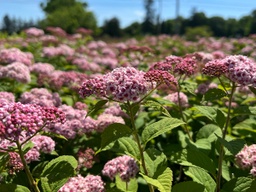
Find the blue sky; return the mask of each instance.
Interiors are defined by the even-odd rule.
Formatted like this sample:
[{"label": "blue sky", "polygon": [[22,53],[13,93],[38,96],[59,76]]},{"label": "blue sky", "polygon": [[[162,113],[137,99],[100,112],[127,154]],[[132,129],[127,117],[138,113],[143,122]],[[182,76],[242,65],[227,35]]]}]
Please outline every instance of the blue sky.
[{"label": "blue sky", "polygon": [[[217,16],[221,16],[225,18],[234,18],[238,19],[245,15],[249,15],[252,11],[256,9],[256,0],[179,0],[180,3],[179,14],[187,19],[191,14],[193,8],[200,12],[204,12],[208,17]],[[143,20],[145,12],[143,2],[143,0],[85,0],[89,6],[89,10],[93,11],[97,19],[99,27],[103,24],[104,20],[109,19],[115,17],[119,18],[121,27],[129,26],[128,25],[135,21],[141,22]],[[22,19],[27,20],[31,19],[36,20],[43,18],[44,14],[41,9],[39,5],[44,0],[0,0],[0,22],[5,14],[7,14],[11,17],[21,18]],[[161,13],[161,19],[163,20],[175,18],[175,10],[176,0],[155,0],[155,5],[156,13]]]}]

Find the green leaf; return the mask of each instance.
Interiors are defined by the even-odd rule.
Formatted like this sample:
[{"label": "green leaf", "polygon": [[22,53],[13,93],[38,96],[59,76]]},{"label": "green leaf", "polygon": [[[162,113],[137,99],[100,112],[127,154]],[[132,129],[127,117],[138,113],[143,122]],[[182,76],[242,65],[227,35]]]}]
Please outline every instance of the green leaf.
[{"label": "green leaf", "polygon": [[160,174],[166,169],[167,165],[167,159],[164,153],[161,152],[153,148],[149,148],[151,149],[147,149],[144,153],[145,162],[147,171],[148,171],[148,176],[153,178],[157,178],[159,175]]},{"label": "green leaf", "polygon": [[5,152],[0,152],[0,174],[6,167],[6,165],[9,161],[9,153]]},{"label": "green leaf", "polygon": [[101,149],[102,149],[112,142],[113,142],[122,137],[126,137],[131,135],[132,134],[132,130],[127,126],[123,124],[119,123],[116,123],[109,125],[103,132],[101,135]]},{"label": "green leaf", "polygon": [[63,135],[51,132],[42,132],[41,134],[46,136],[53,137],[54,137],[68,141],[68,139],[64,136]]},{"label": "green leaf", "polygon": [[41,186],[43,190],[43,192],[48,192],[52,191],[48,181],[48,178],[46,177],[42,177],[41,180]]},{"label": "green leaf", "polygon": [[[161,103],[151,100],[147,100],[144,104],[144,106],[152,107],[156,109],[158,111],[159,111],[165,115],[165,116],[170,117],[171,117],[170,113],[168,111]],[[171,103],[170,101],[169,103]],[[166,102],[167,104],[167,101]]]},{"label": "green leaf", "polygon": [[190,181],[185,181],[187,182],[182,182],[177,184],[173,186],[172,191],[173,192],[204,192],[205,187],[203,185],[196,182]]},{"label": "green leaf", "polygon": [[34,143],[31,141],[29,141],[25,144],[24,145],[22,148],[23,153],[25,154],[31,149],[34,147]]},{"label": "green leaf", "polygon": [[226,96],[226,95],[225,91],[222,90],[217,88],[213,88],[211,89],[210,89],[205,93],[204,98],[206,101],[211,101],[218,100],[225,96]]},{"label": "green leaf", "polygon": [[198,114],[199,114],[206,117],[211,120],[215,122],[215,118],[217,113],[217,108],[208,106],[196,106],[191,109],[194,110],[198,112]]},{"label": "green leaf", "polygon": [[101,106],[103,106],[109,101],[107,100],[101,100],[99,101],[94,105],[92,109],[89,110],[86,116],[86,117],[94,113],[95,113],[103,107]]},{"label": "green leaf", "polygon": [[30,192],[30,190],[26,187],[21,185],[13,184],[0,184],[0,191],[3,192]]},{"label": "green leaf", "polygon": [[196,150],[186,149],[182,149],[184,150],[180,151],[171,157],[173,162],[184,166],[195,167],[199,167],[205,170],[210,172],[213,175],[215,175],[216,171],[216,167],[212,159],[210,159],[207,155],[202,152]]},{"label": "green leaf", "polygon": [[222,138],[218,136],[216,137],[218,137],[218,141],[231,152],[232,155],[236,155],[244,146],[247,143],[242,139],[237,139],[229,141],[225,140]]},{"label": "green leaf", "polygon": [[105,147],[101,149],[98,151],[96,152],[98,153],[102,151],[109,150],[119,153],[123,153],[131,156],[137,160],[139,161],[140,157],[140,154],[139,149],[137,144],[134,140],[129,137],[122,137],[117,140],[113,142],[112,142]]},{"label": "green leaf", "polygon": [[212,124],[208,124],[204,126],[198,131],[197,136],[197,140],[201,139],[202,138],[208,139],[209,142],[212,142],[217,140],[216,134],[217,135],[222,135],[222,132],[220,127],[216,125]]},{"label": "green leaf", "polygon": [[116,183],[116,187],[122,191],[127,192],[137,192],[138,188],[138,183],[136,179],[136,178],[131,179],[129,182],[126,182],[122,181],[119,175],[118,174],[115,178]]},{"label": "green leaf", "polygon": [[192,178],[192,180],[205,186],[205,188],[204,192],[215,192],[216,184],[212,177],[205,171],[203,169],[196,167],[189,167],[184,173],[188,176]]},{"label": "green leaf", "polygon": [[249,88],[256,96],[256,88],[255,88],[251,86],[249,86]]},{"label": "green leaf", "polygon": [[[52,192],[57,192],[60,188],[63,185],[67,182],[69,178],[75,175],[75,168],[76,170],[78,164],[76,159],[72,156],[64,155],[65,156],[61,156],[52,160],[45,166],[41,175],[42,178],[46,178],[42,180],[41,179],[42,186],[50,186]],[[43,182],[47,182],[48,180],[48,184]]]},{"label": "green leaf", "polygon": [[188,92],[193,95],[196,96],[195,91],[198,85],[197,83],[190,81],[184,81],[181,85],[182,89],[186,92]]},{"label": "green leaf", "polygon": [[234,115],[255,115],[256,113],[256,107],[252,106],[254,107],[246,106],[239,106],[235,108],[234,111]]},{"label": "green leaf", "polygon": [[67,96],[61,96],[61,99],[62,103],[65,103],[70,106],[73,106],[74,102],[74,100],[73,100],[71,95]]},{"label": "green leaf", "polygon": [[49,162],[48,161],[45,161],[41,162],[33,168],[32,173],[33,177],[35,178],[39,178],[44,168]]},{"label": "green leaf", "polygon": [[247,177],[237,177],[239,178],[235,178],[224,184],[221,190],[221,192],[253,192],[255,191],[255,180],[251,178]]},{"label": "green leaf", "polygon": [[172,129],[184,124],[185,124],[184,122],[178,119],[174,118],[164,118],[159,121],[151,124],[145,127],[145,128],[142,133],[142,141],[144,145],[148,144],[146,143],[158,136],[164,133],[172,130]]},{"label": "green leaf", "polygon": [[171,169],[168,167],[155,179],[151,178],[143,174],[141,174],[146,181],[148,183],[154,186],[161,192],[170,192],[172,187],[172,182],[173,178],[171,177],[173,177]]}]

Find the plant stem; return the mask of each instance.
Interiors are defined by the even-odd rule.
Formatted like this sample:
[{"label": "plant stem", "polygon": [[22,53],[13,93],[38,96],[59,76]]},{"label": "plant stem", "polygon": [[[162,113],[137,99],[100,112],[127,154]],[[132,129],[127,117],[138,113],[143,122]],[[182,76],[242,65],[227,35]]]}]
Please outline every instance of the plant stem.
[{"label": "plant stem", "polygon": [[[143,152],[143,149],[141,144],[140,141],[136,128],[135,123],[135,118],[134,120],[135,113],[134,115],[132,111],[132,107],[129,102],[128,104],[127,102],[128,106],[128,113],[131,119],[131,121],[133,132],[133,136],[138,146],[140,152],[141,162],[142,167],[144,172],[146,176],[148,176],[148,172],[146,167],[145,160]],[[154,192],[154,187],[150,184],[148,184],[150,192]]]},{"label": "plant stem", "polygon": [[[228,111],[225,126],[222,131],[222,138],[224,141],[227,133],[227,131],[228,127],[230,123],[231,116],[231,105],[233,97],[234,92],[236,87],[234,82],[232,82],[232,87],[231,92],[229,96]],[[217,182],[216,192],[220,192],[221,183],[222,171],[222,164],[225,153],[224,155],[224,148],[223,144],[221,144],[220,149],[219,156],[218,167]]]},{"label": "plant stem", "polygon": [[182,120],[186,123],[184,125],[184,129],[188,136],[191,141],[193,142],[192,136],[190,134],[188,129],[186,120],[182,111],[182,108],[180,96],[180,89],[179,84],[177,87],[178,91],[177,89],[178,97],[179,110]]},{"label": "plant stem", "polygon": [[19,142],[18,140],[16,143],[17,144],[18,152],[19,154],[23,165],[27,176],[29,181],[30,185],[34,192],[40,192],[40,191],[30,171],[26,162],[23,151],[22,152],[22,147],[20,143]]}]

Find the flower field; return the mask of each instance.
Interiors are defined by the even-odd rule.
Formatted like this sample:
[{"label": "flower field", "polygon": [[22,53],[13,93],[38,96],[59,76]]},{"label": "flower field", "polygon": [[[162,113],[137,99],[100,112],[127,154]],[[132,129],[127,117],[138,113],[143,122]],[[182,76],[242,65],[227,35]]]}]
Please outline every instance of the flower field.
[{"label": "flower field", "polygon": [[0,40],[0,192],[22,191],[27,192],[120,192],[124,191],[135,192],[159,191],[166,192],[255,192],[256,180],[256,105],[256,62],[255,35],[242,38],[200,38],[196,41],[187,41],[184,37],[163,35],[159,36],[146,36],[140,39],[133,38],[120,40],[114,39],[100,40],[92,37],[92,31],[82,28],[72,35],[68,34],[60,28],[49,27],[46,31],[35,28],[26,29],[21,35],[8,36],[1,34]]}]

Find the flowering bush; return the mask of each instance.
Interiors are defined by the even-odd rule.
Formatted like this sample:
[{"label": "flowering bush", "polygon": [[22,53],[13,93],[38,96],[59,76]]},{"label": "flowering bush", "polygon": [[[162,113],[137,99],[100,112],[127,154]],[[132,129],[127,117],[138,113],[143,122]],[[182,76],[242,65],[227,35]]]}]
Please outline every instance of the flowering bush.
[{"label": "flowering bush", "polygon": [[46,30],[53,35],[46,35],[43,30],[34,28],[25,30],[26,36],[10,37],[0,40],[0,191],[31,191],[36,192],[93,191],[97,192],[110,191],[155,191],[168,192],[192,191],[203,192],[255,191],[256,172],[255,159],[255,138],[256,92],[255,37],[236,39],[228,39],[202,38],[195,42],[187,41],[178,36],[148,36],[140,40],[132,39],[121,42],[112,42],[96,41],[90,36],[92,31],[82,28],[77,30],[78,34],[70,35],[58,27],[50,27]]}]

